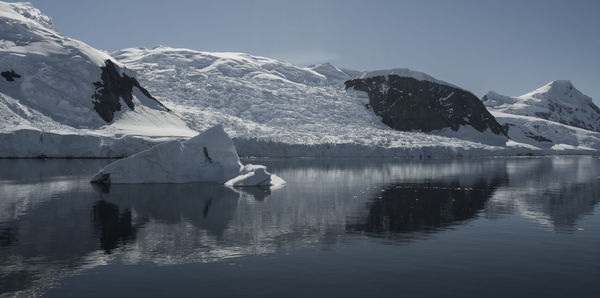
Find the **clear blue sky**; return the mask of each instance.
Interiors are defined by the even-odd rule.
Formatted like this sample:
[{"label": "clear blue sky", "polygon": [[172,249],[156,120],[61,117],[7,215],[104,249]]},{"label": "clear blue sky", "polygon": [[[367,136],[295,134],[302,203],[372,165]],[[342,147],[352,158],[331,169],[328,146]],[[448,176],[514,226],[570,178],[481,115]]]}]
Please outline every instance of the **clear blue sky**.
[{"label": "clear blue sky", "polygon": [[97,48],[111,51],[128,47],[150,47],[160,44],[206,51],[235,51],[281,59],[300,65],[329,61],[338,66],[361,70],[368,70],[403,67],[421,71],[473,91],[480,96],[490,90],[509,95],[520,95],[555,79],[571,79],[577,88],[600,103],[600,1],[519,0],[488,1],[482,0],[425,1],[421,0],[359,1],[298,0],[294,1],[246,1],[138,0],[33,0],[33,4],[54,19],[55,27],[64,34],[84,41]]}]

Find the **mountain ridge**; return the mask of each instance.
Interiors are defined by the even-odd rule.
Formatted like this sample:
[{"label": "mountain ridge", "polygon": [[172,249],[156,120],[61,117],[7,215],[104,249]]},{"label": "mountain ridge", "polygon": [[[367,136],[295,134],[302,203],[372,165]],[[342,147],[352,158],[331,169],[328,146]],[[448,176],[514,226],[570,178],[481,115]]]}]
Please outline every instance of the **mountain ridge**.
[{"label": "mountain ridge", "polygon": [[519,96],[505,96],[495,92],[489,92],[481,98],[486,107],[500,112],[518,115],[531,116],[593,131],[600,132],[600,108],[593,103],[592,98],[584,94],[575,88],[571,81],[567,80],[555,80],[544,85],[532,91]]},{"label": "mountain ridge", "polygon": [[[521,131],[514,140],[500,139],[492,142],[475,121],[452,123],[448,128],[430,130],[426,127],[414,127],[402,131],[388,127],[374,111],[364,107],[370,102],[366,92],[343,88],[347,78],[380,75],[384,77],[400,77],[417,84],[438,84],[441,89],[455,88],[450,84],[423,73],[407,69],[380,70],[368,72],[343,69],[328,63],[303,67],[270,58],[230,52],[205,52],[161,46],[150,48],[128,48],[110,54],[96,49],[80,41],[64,36],[52,29],[52,20],[27,5],[0,3],[0,63],[0,157],[123,157],[164,141],[190,137],[214,125],[223,124],[242,156],[403,156],[411,158],[529,154],[587,153],[600,149],[599,135],[565,127],[553,131],[564,131],[565,138],[548,134],[556,125],[547,122],[546,130],[535,132],[536,120],[509,114],[500,115],[514,120],[508,135]],[[433,122],[451,114],[462,105],[449,106],[445,99],[449,94],[445,93],[437,98],[442,108],[436,116],[428,115],[422,120]],[[483,120],[489,119],[483,108],[463,116]]]}]

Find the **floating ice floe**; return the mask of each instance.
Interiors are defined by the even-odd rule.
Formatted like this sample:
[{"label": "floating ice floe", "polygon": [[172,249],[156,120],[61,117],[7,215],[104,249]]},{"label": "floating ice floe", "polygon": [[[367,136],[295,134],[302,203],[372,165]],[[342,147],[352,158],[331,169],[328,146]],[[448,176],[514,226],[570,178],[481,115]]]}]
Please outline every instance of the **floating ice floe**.
[{"label": "floating ice floe", "polygon": [[235,187],[246,186],[263,186],[280,185],[286,183],[283,179],[266,171],[266,167],[259,165],[241,165],[235,146],[221,125],[217,125],[188,140],[176,140],[160,144],[126,158],[114,162],[104,167],[92,178],[90,182],[108,185],[113,184],[136,183],[174,183],[207,182],[217,183]]}]

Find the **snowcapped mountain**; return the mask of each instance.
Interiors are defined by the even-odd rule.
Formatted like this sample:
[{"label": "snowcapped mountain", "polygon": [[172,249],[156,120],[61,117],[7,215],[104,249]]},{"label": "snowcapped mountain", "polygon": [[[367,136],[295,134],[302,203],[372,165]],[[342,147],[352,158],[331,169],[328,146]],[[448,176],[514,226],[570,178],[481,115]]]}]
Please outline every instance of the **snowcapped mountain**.
[{"label": "snowcapped mountain", "polygon": [[[238,53],[209,53],[163,47],[151,49],[128,49],[115,53],[116,59],[79,41],[64,36],[54,30],[51,19],[27,3],[0,3],[0,63],[0,142],[0,157],[30,157],[34,156],[69,157],[113,157],[129,155],[147,148],[152,144],[180,137],[188,137],[217,124],[223,124],[234,139],[241,155],[277,156],[354,155],[392,155],[425,156],[437,151],[452,155],[473,149],[479,153],[501,149],[477,143],[420,133],[394,131],[383,124],[375,114],[363,107],[364,95],[343,90],[343,80],[357,73],[326,64],[310,67],[298,67],[281,61]],[[135,74],[126,67],[139,72]]]},{"label": "snowcapped mountain", "polygon": [[156,99],[136,80],[135,75],[106,53],[93,48],[83,42],[63,36],[53,28],[52,19],[27,3],[10,3],[0,2],[0,139],[4,143],[0,148],[0,156],[118,156],[127,155],[162,140],[155,137],[181,137],[195,135],[182,120]]},{"label": "snowcapped mountain", "polygon": [[598,107],[592,102],[591,98],[583,94],[573,87],[572,83],[568,81],[554,81],[532,92],[516,97],[504,96],[492,91],[485,95],[482,100],[492,115],[502,124],[508,127],[508,136],[514,141],[530,145],[544,150],[549,153],[554,152],[573,152],[582,151],[593,152],[600,149],[600,133],[596,131],[600,128],[600,115]]},{"label": "snowcapped mountain", "polygon": [[[556,146],[549,147],[536,144],[509,141],[491,115],[470,100],[464,101],[469,92],[425,74],[407,69],[397,69],[363,72],[339,68],[327,63],[302,68],[283,61],[240,53],[206,52],[160,46],[151,49],[129,48],[110,54],[95,49],[84,43],[64,36],[54,30],[51,19],[27,3],[0,3],[0,153],[0,157],[119,157],[133,154],[159,142],[192,136],[217,124],[222,124],[235,143],[238,153],[244,156],[386,156],[425,157],[554,153]],[[446,123],[438,127],[411,127],[403,131],[385,121],[383,114],[373,110],[368,91],[360,88],[345,88],[344,83],[352,79],[366,80],[380,76],[388,80],[392,77],[415,83],[402,90],[392,86],[394,90],[415,94],[430,92],[422,88],[438,88],[440,92],[423,97],[430,103],[435,102],[439,113],[423,116],[423,123]],[[597,147],[594,136],[583,132],[584,143],[572,145],[571,154]],[[570,110],[554,103],[553,107],[564,119]],[[579,97],[573,90],[570,97]],[[422,108],[426,103],[415,101]]]},{"label": "snowcapped mountain", "polygon": [[585,95],[575,88],[571,82],[566,80],[558,80],[549,83],[529,93],[515,97],[504,96],[494,92],[490,92],[481,99],[487,107],[496,111],[511,114],[536,117],[568,125],[598,132],[600,132],[600,109],[593,103],[591,98]]},{"label": "snowcapped mountain", "polygon": [[395,130],[382,123],[381,118],[364,105],[368,100],[366,92],[345,89],[342,81],[352,75],[361,76],[361,72],[340,69],[330,64],[315,65],[308,67],[298,67],[282,61],[239,53],[213,53],[159,46],[150,49],[131,48],[112,53],[113,57],[137,73],[140,81],[150,92],[180,115],[192,129],[200,131],[219,123],[223,124],[236,143],[238,150],[242,155],[299,156],[411,155],[415,156],[436,155],[422,151],[455,152],[470,148],[503,149],[470,141],[419,132]]},{"label": "snowcapped mountain", "polygon": [[377,72],[362,74],[360,78],[346,81],[345,86],[355,90],[366,92],[369,98],[368,105],[378,115],[382,116],[382,122],[393,128],[404,131],[417,130],[429,132],[434,131],[459,135],[463,138],[489,143],[494,142],[498,145],[503,145],[508,141],[505,130],[486,109],[477,97],[468,91],[448,85],[425,74],[406,70],[399,71]]},{"label": "snowcapped mountain", "polygon": [[[82,42],[64,36],[54,30],[51,19],[27,3],[0,3],[0,69],[2,76],[0,80],[0,89],[3,113],[0,122],[4,128],[16,122],[27,122],[35,128],[44,129],[66,126],[75,129],[99,129],[110,125],[114,128],[124,127],[134,129],[136,125],[156,127],[153,123],[160,122],[167,126],[185,129],[185,124],[174,115],[140,85],[134,75],[104,52],[97,50]],[[12,119],[10,124],[5,120]]]}]

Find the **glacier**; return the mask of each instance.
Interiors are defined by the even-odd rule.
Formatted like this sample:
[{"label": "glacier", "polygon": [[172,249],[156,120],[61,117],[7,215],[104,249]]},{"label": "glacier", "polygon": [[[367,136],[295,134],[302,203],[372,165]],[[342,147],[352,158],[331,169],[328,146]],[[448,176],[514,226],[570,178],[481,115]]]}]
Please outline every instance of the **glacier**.
[{"label": "glacier", "polygon": [[[0,71],[3,75],[0,79],[0,158],[120,158],[129,156],[165,142],[185,140],[221,123],[241,156],[274,157],[387,157],[420,158],[560,154],[597,154],[600,144],[596,128],[599,121],[584,95],[576,93],[571,83],[557,82],[560,92],[537,92],[509,108],[511,102],[521,100],[512,98],[502,103],[492,94],[484,98],[484,105],[500,123],[508,127],[510,140],[500,140],[464,125],[456,131],[446,129],[431,132],[395,130],[382,123],[382,119],[365,105],[370,101],[365,92],[343,88],[346,80],[377,75],[397,75],[456,87],[423,73],[407,69],[360,71],[339,68],[329,63],[301,67],[283,61],[241,53],[221,52],[206,52],[162,46],[151,48],[130,48],[110,53],[96,49],[80,41],[64,36],[55,30],[51,19],[29,4],[0,2]],[[540,100],[564,101],[572,97],[584,99],[565,106],[553,105],[565,111],[570,109],[591,116],[576,118],[586,125],[572,126],[576,121],[560,113],[561,118],[545,117],[547,110],[540,110],[541,114],[523,114],[522,110],[532,110]],[[103,95],[107,91],[108,105],[114,108],[114,115],[102,115],[95,104]],[[107,80],[116,79],[125,90],[107,90],[106,73],[112,73]]]},{"label": "glacier", "polygon": [[[421,158],[428,157],[499,155],[510,155],[532,151],[524,146],[495,146],[478,142],[415,131],[397,131],[383,124],[380,117],[365,107],[366,93],[353,90],[345,90],[343,83],[346,75],[360,76],[364,73],[338,69],[329,64],[325,67],[318,65],[302,68],[281,61],[239,53],[214,53],[159,46],[152,48],[131,48],[111,53],[117,60],[136,72],[139,79],[156,97],[174,110],[192,129],[201,130],[221,122],[232,137],[241,156],[302,157],[325,156],[391,156]],[[409,72],[421,79],[423,73]],[[333,79],[325,76],[330,73],[336,74]]]}]

